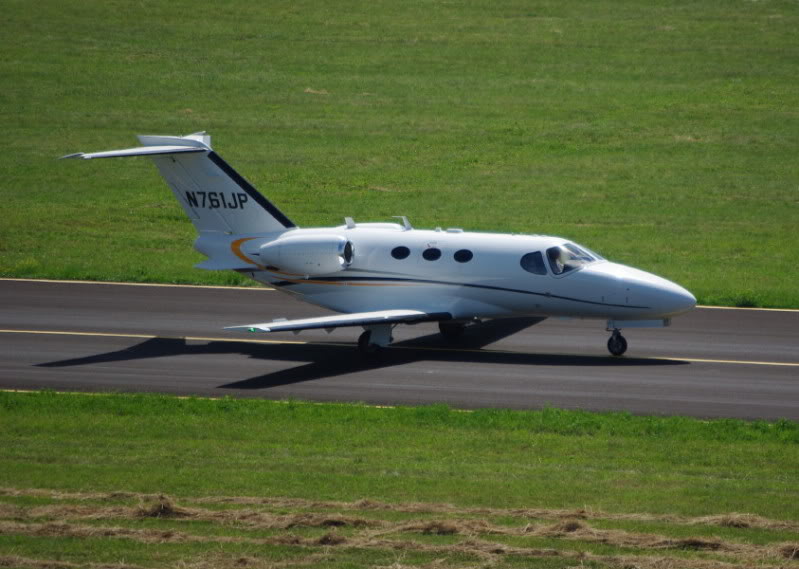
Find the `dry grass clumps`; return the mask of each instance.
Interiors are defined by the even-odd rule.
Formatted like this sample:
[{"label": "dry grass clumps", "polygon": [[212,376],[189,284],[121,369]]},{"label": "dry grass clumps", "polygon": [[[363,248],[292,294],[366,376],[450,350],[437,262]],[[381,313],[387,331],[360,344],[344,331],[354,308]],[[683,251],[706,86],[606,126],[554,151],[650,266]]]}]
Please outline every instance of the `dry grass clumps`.
[{"label": "dry grass clumps", "polygon": [[0,567],[4,567],[19,569],[121,569],[143,569],[141,566],[124,563],[93,563],[79,564],[70,562],[47,559],[38,559],[28,558],[16,555],[0,555]]},{"label": "dry grass clumps", "polygon": [[721,549],[723,544],[718,540],[713,540],[692,537],[676,540],[670,540],[669,546],[680,549],[693,550],[706,550],[715,551]]},{"label": "dry grass clumps", "polygon": [[138,517],[153,518],[180,518],[191,517],[194,513],[187,509],[178,506],[168,497],[164,495],[159,495],[157,500],[148,506],[140,505],[136,511]]},{"label": "dry grass clumps", "polygon": [[[762,545],[714,536],[673,537],[669,535],[595,527],[591,519],[653,520],[668,517],[645,514],[606,514],[583,510],[513,510],[514,523],[501,523],[497,516],[507,517],[512,510],[456,507],[446,504],[388,504],[367,500],[355,502],[322,502],[277,498],[186,498],[191,507],[181,506],[164,494],[115,493],[122,501],[137,497],[140,505],[100,504],[91,502],[109,500],[109,495],[52,494],[48,497],[57,500],[87,499],[82,504],[64,503],[24,506],[0,503],[0,535],[21,535],[52,538],[109,538],[130,540],[145,544],[184,543],[245,544],[249,546],[288,546],[327,556],[334,555],[336,547],[361,550],[430,553],[448,560],[451,555],[477,556],[480,563],[503,564],[500,558],[557,556],[582,561],[593,561],[609,567],[634,567],[638,569],[729,569],[782,567],[799,567],[799,541]],[[778,522],[753,515],[734,513],[696,518],[669,516],[671,523],[683,526],[697,524],[722,527],[782,529],[793,522]],[[237,555],[223,558],[218,567],[278,568],[284,564],[261,558],[244,556],[236,550]],[[493,536],[524,538],[540,537],[579,543],[562,548],[546,549],[522,546],[526,541],[516,539],[513,546]],[[59,569],[73,569],[71,564],[48,565],[49,561],[0,557],[0,569],[5,566]],[[201,535],[193,531],[195,520],[225,526],[231,535]],[[379,519],[381,511],[441,514],[437,519],[421,515],[411,520]],[[636,551],[610,555],[593,555],[590,543],[632,549]],[[197,503],[233,503],[247,506],[221,509],[205,508]],[[203,558],[184,566],[188,569],[205,569],[214,566]],[[130,522],[150,518],[166,520],[162,524],[140,524]],[[423,539],[419,536],[459,536],[451,539]],[[264,536],[249,533],[255,529],[271,531]],[[86,564],[93,569],[104,569],[111,566]],[[362,518],[354,510],[373,512]],[[307,532],[307,528],[318,528],[327,533]],[[185,531],[172,530],[172,526],[185,526]],[[86,526],[78,520],[91,520]]]},{"label": "dry grass clumps", "polygon": [[[574,509],[514,508],[508,509],[477,507],[458,507],[450,504],[416,503],[391,504],[368,499],[363,499],[352,502],[324,501],[293,498],[239,496],[205,496],[185,499],[195,504],[230,504],[263,506],[277,508],[325,510],[355,510],[388,511],[425,514],[507,516],[554,520],[602,520],[651,521],[685,525],[712,525],[724,527],[781,530],[799,532],[799,522],[771,519],[753,514],[733,513],[693,517],[665,514],[631,513],[613,513],[583,509]],[[57,500],[90,500],[113,501],[135,498],[144,501],[161,501],[163,495],[119,491],[104,493],[63,492],[40,489],[23,489],[0,487],[0,496],[30,496],[45,497]]]},{"label": "dry grass clumps", "polygon": [[374,510],[385,509],[386,505],[382,503],[373,500],[367,499],[362,499],[352,503],[352,507],[355,509],[364,510]]},{"label": "dry grass clumps", "polygon": [[715,515],[699,517],[692,520],[692,524],[699,524],[716,525],[724,527],[743,528],[780,529],[794,530],[798,527],[795,523],[768,519],[758,515],[741,513],[728,513],[730,514]]},{"label": "dry grass clumps", "polygon": [[577,519],[567,519],[547,528],[547,531],[556,534],[572,533],[581,530],[589,529],[589,526]]},{"label": "dry grass clumps", "polygon": [[425,534],[442,535],[452,535],[462,533],[462,528],[459,527],[454,523],[447,521],[439,521],[424,522],[418,525],[415,529]]},{"label": "dry grass clumps", "polygon": [[326,545],[333,546],[346,544],[347,540],[345,537],[335,533],[328,533],[315,540],[315,543],[319,545]]},{"label": "dry grass clumps", "polygon": [[799,543],[784,543],[777,546],[778,555],[786,559],[795,560],[799,560]]},{"label": "dry grass clumps", "polygon": [[287,529],[298,527],[361,527],[373,525],[375,523],[362,518],[340,515],[328,515],[305,513],[285,516],[283,524],[275,524]]}]

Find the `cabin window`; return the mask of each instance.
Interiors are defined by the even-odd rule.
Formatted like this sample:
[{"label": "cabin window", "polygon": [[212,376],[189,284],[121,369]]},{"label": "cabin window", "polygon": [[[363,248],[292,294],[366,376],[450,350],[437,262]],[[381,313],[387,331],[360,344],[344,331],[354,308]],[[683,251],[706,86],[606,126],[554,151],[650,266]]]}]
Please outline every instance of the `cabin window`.
[{"label": "cabin window", "polygon": [[409,256],[410,252],[409,248],[404,246],[399,246],[394,248],[391,252],[392,257],[399,260],[405,259]]},{"label": "cabin window", "polygon": [[474,254],[470,250],[462,249],[454,252],[454,258],[456,262],[462,263],[466,263],[472,260]]},{"label": "cabin window", "polygon": [[542,275],[546,275],[547,273],[542,253],[537,251],[526,254],[521,258],[520,263],[521,266],[524,270],[533,274]]},{"label": "cabin window", "polygon": [[430,261],[434,261],[438,260],[441,256],[441,250],[437,248],[429,248],[424,251],[422,256],[426,260]]}]

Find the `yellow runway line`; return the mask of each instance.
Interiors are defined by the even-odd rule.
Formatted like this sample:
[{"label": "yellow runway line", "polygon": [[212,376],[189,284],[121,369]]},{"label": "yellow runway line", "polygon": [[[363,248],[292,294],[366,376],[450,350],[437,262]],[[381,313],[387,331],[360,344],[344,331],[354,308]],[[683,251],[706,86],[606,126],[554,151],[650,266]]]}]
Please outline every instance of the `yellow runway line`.
[{"label": "yellow runway line", "polygon": [[738,307],[716,306],[697,305],[696,308],[701,309],[731,310],[746,311],[754,312],[755,311],[774,312],[778,312],[799,313],[799,309],[789,309],[769,308],[747,307]]}]

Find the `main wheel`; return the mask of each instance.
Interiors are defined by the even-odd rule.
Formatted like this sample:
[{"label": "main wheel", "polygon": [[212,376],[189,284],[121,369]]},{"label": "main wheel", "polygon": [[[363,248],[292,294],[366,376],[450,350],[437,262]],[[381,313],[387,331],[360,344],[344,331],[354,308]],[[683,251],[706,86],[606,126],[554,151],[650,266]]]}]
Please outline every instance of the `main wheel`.
[{"label": "main wheel", "polygon": [[360,336],[358,340],[358,347],[361,354],[365,356],[371,356],[377,353],[380,347],[377,344],[371,343],[371,331],[368,330],[363,332]]},{"label": "main wheel", "polygon": [[607,346],[610,353],[615,356],[619,356],[623,355],[626,351],[628,346],[626,339],[622,335],[618,333],[614,333],[608,341]]},{"label": "main wheel", "polygon": [[464,334],[466,326],[464,324],[457,322],[439,322],[438,326],[441,334],[448,340],[455,340],[459,338]]}]

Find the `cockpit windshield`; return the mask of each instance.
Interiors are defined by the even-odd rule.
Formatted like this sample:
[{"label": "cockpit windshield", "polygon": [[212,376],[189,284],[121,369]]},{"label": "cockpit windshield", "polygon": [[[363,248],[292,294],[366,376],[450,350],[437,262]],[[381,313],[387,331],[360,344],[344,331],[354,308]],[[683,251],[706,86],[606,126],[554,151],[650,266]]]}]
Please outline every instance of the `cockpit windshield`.
[{"label": "cockpit windshield", "polygon": [[577,270],[588,264],[603,258],[572,243],[564,243],[561,245],[547,249],[547,257],[553,274],[558,275],[564,274],[571,271]]}]

